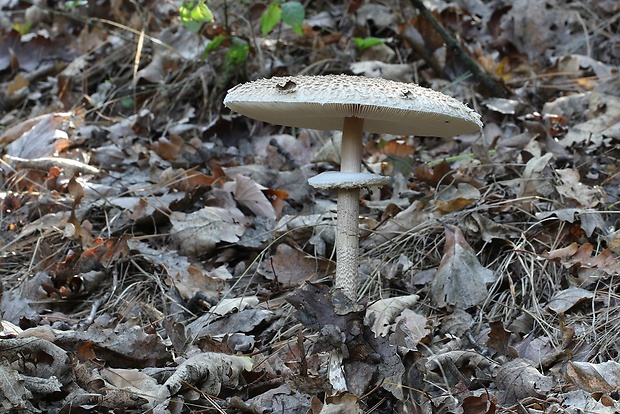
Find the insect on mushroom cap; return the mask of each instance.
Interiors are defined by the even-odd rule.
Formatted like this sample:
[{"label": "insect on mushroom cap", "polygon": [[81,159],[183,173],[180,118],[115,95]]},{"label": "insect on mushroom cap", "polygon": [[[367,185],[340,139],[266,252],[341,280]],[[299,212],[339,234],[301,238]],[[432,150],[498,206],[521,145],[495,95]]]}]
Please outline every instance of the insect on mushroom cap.
[{"label": "insect on mushroom cap", "polygon": [[344,117],[364,118],[363,130],[368,132],[426,136],[449,136],[477,132],[482,126],[480,115],[461,102],[445,94],[411,83],[405,83],[382,79],[343,75],[324,75],[320,76],[277,77],[258,80],[238,85],[229,90],[224,100],[225,105],[236,112],[261,121],[281,125],[323,130],[342,130]]}]

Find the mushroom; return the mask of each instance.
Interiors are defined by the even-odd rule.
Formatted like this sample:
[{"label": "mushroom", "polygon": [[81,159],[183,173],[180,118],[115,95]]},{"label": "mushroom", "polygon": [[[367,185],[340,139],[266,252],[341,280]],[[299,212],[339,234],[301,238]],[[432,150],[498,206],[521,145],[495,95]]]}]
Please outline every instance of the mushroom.
[{"label": "mushroom", "polygon": [[274,77],[237,85],[229,90],[224,100],[225,105],[236,112],[261,121],[279,125],[325,130],[342,130],[341,159],[341,172],[325,172],[309,179],[309,184],[316,188],[325,189],[338,188],[337,211],[336,261],[335,288],[341,288],[346,296],[355,302],[358,288],[359,202],[360,188],[383,185],[390,179],[377,174],[361,173],[362,141],[363,132],[383,133],[442,137],[474,132],[482,128],[479,114],[455,99],[439,92],[411,83],[403,83],[377,78],[370,78],[345,75],[325,75],[320,76]]}]

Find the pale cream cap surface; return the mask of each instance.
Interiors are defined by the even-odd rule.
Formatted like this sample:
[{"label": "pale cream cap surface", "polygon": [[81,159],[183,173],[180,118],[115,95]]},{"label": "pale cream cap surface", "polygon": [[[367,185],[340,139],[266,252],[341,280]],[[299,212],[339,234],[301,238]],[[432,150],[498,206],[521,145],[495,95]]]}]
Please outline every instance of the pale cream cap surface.
[{"label": "pale cream cap surface", "polygon": [[364,118],[364,132],[428,136],[451,136],[476,132],[481,129],[480,115],[461,102],[445,94],[411,83],[403,83],[382,79],[343,75],[317,76],[278,77],[258,80],[238,85],[230,89],[224,100],[226,106],[239,113],[255,119],[273,124],[323,130],[342,130],[344,117]]}]

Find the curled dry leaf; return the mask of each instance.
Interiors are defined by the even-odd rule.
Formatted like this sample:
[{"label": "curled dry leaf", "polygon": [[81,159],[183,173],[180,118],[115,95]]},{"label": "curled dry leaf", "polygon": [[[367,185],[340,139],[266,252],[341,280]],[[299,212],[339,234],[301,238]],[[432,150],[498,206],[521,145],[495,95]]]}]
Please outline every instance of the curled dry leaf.
[{"label": "curled dry leaf", "polygon": [[276,220],[276,213],[273,206],[267,197],[262,191],[266,189],[261,186],[252,179],[239,174],[236,174],[234,183],[226,183],[231,184],[233,193],[236,201],[243,206],[247,208],[255,214],[267,217]]},{"label": "curled dry leaf", "polygon": [[254,296],[246,296],[248,297],[222,299],[216,306],[212,308],[210,312],[218,316],[223,316],[234,311],[242,311],[249,307],[254,307],[258,305],[259,301],[258,297]]},{"label": "curled dry leaf", "polygon": [[234,356],[217,353],[206,352],[196,355],[186,360],[168,380],[164,384],[159,394],[159,398],[162,400],[177,394],[184,387],[189,387],[197,389],[207,394],[218,396],[222,387],[236,387],[240,382],[243,371],[251,371],[253,364],[251,358],[244,356]]},{"label": "curled dry leaf", "polygon": [[431,381],[444,384],[447,380],[449,385],[455,385],[462,381],[470,381],[464,377],[473,370],[477,378],[490,377],[499,365],[479,353],[472,351],[451,351],[430,356],[425,364],[427,372],[427,378]]},{"label": "curled dry leaf", "polygon": [[375,336],[385,336],[390,331],[390,327],[396,317],[401,314],[404,310],[413,306],[420,297],[417,295],[410,295],[408,296],[404,296],[384,299],[380,300],[369,306],[365,314],[364,323],[366,326],[370,326]]},{"label": "curled dry leaf", "polygon": [[[415,312],[409,309],[404,309],[399,316],[396,317],[395,321],[395,325],[393,329],[396,333],[396,337],[397,345],[404,347],[409,350],[415,350],[422,339],[423,339],[431,333],[430,329],[427,328],[428,321],[426,317]],[[402,332],[403,336],[400,342],[398,334],[399,330]]]},{"label": "curled dry leaf", "polygon": [[68,135],[64,130],[69,129],[72,113],[53,113],[39,116],[33,120],[37,122],[26,121],[15,127],[15,130],[9,130],[0,136],[0,142],[7,144],[5,148],[5,153],[12,156],[24,159],[28,159],[44,157],[48,157],[63,150],[69,146]]}]

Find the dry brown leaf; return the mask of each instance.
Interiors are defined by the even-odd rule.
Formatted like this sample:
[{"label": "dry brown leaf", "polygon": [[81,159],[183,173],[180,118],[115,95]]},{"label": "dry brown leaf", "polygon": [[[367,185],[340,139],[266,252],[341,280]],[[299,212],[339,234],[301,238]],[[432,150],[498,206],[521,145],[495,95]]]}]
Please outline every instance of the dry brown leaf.
[{"label": "dry brown leaf", "polygon": [[565,268],[575,268],[580,272],[584,272],[583,276],[587,276],[588,270],[595,269],[610,275],[620,274],[620,262],[610,249],[605,249],[598,254],[594,256],[594,247],[591,243],[586,243],[578,247],[578,243],[574,243],[564,248],[554,250],[543,256],[551,260],[559,260]]},{"label": "dry brown leaf", "polygon": [[239,237],[244,234],[245,228],[243,223],[247,221],[244,215],[237,209],[232,208],[228,209],[207,206],[196,212],[188,214],[177,212],[171,213],[170,218],[172,226],[171,234],[173,238],[177,243],[182,253],[188,255],[199,255],[211,252],[216,245],[221,242],[226,242],[233,243],[239,241]]},{"label": "dry brown leaf", "polygon": [[427,183],[432,186],[437,186],[440,182],[446,184],[453,182],[453,174],[452,170],[450,166],[446,161],[442,161],[431,169],[426,163],[418,167],[414,175],[416,180]]},{"label": "dry brown leaf", "polygon": [[438,269],[431,284],[431,296],[435,305],[439,307],[452,306],[464,309],[474,306],[482,302],[488,295],[486,284],[493,281],[495,277],[492,271],[482,266],[478,260],[474,252],[465,239],[460,229],[455,226],[446,226],[445,230],[446,242],[444,248],[444,254]]},{"label": "dry brown leaf", "polygon": [[232,312],[235,311],[239,312],[244,310],[249,307],[252,308],[259,304],[259,299],[255,296],[244,296],[246,297],[234,298],[229,298],[223,299],[214,307],[209,312],[213,314],[219,316],[223,316]]},{"label": "dry brown leaf", "polygon": [[335,395],[327,396],[324,404],[319,414],[361,414],[364,412],[359,405],[359,398],[351,393],[343,392]]},{"label": "dry brown leaf", "polygon": [[[413,67],[409,64],[393,64],[387,63],[377,60],[363,60],[365,61],[351,63],[350,66],[351,71],[355,74],[361,74],[364,76],[374,78],[379,77],[401,82],[411,82],[413,78]],[[376,52],[374,49],[372,52]]]},{"label": "dry brown leaf", "polygon": [[573,286],[561,291],[555,293],[547,304],[547,308],[556,313],[564,313],[579,303],[590,300],[594,297],[594,293],[582,288],[576,287]]},{"label": "dry brown leaf", "polygon": [[490,348],[494,349],[499,355],[508,356],[509,344],[511,333],[505,329],[501,321],[490,322],[490,331],[488,334],[488,339],[485,344]]},{"label": "dry brown leaf", "polygon": [[463,414],[496,414],[496,405],[497,403],[496,398],[487,392],[484,392],[479,395],[475,396],[469,396],[464,399],[462,403]]},{"label": "dry brown leaf", "polygon": [[565,247],[553,250],[544,255],[549,260],[561,259],[574,256],[579,249],[578,243],[574,242],[569,245]]},{"label": "dry brown leaf", "polygon": [[34,123],[26,121],[23,129],[17,127],[13,130],[6,131],[0,138],[0,142],[7,143],[5,150],[6,154],[16,157],[27,159],[46,157],[52,156],[69,146],[68,135],[65,131],[73,113],[52,113],[35,118],[38,122]]},{"label": "dry brown leaf", "polygon": [[169,161],[173,161],[178,159],[182,149],[182,142],[171,142],[167,137],[161,137],[151,145],[147,147],[152,150],[163,159]]},{"label": "dry brown leaf", "polygon": [[252,179],[239,174],[235,176],[235,182],[226,184],[232,184],[230,187],[225,184],[225,189],[229,189],[233,192],[235,199],[240,204],[247,208],[255,214],[276,220],[276,213],[273,206],[263,192],[266,189],[257,183]]},{"label": "dry brown leaf", "polygon": [[364,323],[366,326],[370,326],[375,336],[385,336],[390,330],[391,325],[397,316],[401,314],[404,310],[413,306],[420,297],[417,295],[410,295],[408,296],[404,296],[384,299],[380,300],[369,306],[365,314]]},{"label": "dry brown leaf", "polygon": [[591,187],[581,183],[579,172],[574,169],[561,169],[556,171],[560,178],[561,184],[556,187],[559,194],[564,196],[577,202],[580,207],[591,208],[596,206],[603,202],[605,195],[601,188],[597,187]]},{"label": "dry brown leaf", "polygon": [[590,94],[589,107],[593,117],[585,122],[572,126],[566,135],[560,142],[563,146],[568,147],[575,145],[575,144],[594,148],[602,146],[606,140],[613,138],[617,139],[620,138],[620,123],[617,121],[620,116],[620,97],[594,92]]},{"label": "dry brown leaf", "polygon": [[304,282],[311,281],[324,276],[329,263],[325,260],[310,257],[304,252],[299,249],[290,246],[286,244],[279,244],[274,255],[262,261],[259,267],[258,272],[268,279],[273,280],[280,284],[285,288],[301,286]]},{"label": "dry brown leaf", "polygon": [[499,369],[496,375],[495,380],[498,388],[504,392],[502,404],[512,404],[527,397],[544,398],[549,394],[554,384],[554,380],[550,377],[545,376],[527,361],[523,359],[517,359],[505,363]]},{"label": "dry brown leaf", "polygon": [[[251,371],[253,364],[251,358],[246,356],[236,356],[214,353],[201,353],[190,358],[180,365],[176,372],[166,380],[160,391],[159,398],[162,400],[175,395],[183,388],[196,389],[206,394],[217,396],[219,394],[222,387],[236,387],[240,382],[242,377],[243,371]],[[201,395],[199,394],[193,399],[196,399]]]},{"label": "dry brown leaf", "polygon": [[598,364],[588,363],[589,362],[570,361],[567,367],[566,372],[567,379],[572,382],[578,387],[589,392],[612,392],[620,388],[620,363],[613,361],[609,361]]},{"label": "dry brown leaf", "polygon": [[107,394],[111,391],[121,391],[129,395],[140,396],[140,399],[134,398],[131,402],[131,406],[135,407],[139,407],[147,401],[153,403],[157,395],[161,388],[156,379],[136,369],[107,368],[99,370],[101,377],[109,384],[106,388],[105,393]]},{"label": "dry brown leaf", "polygon": [[518,197],[547,196],[551,195],[554,190],[549,177],[545,172],[553,155],[552,153],[547,153],[539,157],[534,157],[527,162],[520,181]]},{"label": "dry brown leaf", "polygon": [[407,349],[417,349],[417,345],[432,332],[427,328],[428,322],[427,318],[425,316],[421,315],[410,309],[404,309],[396,318],[394,331],[401,330],[406,337],[405,341]]},{"label": "dry brown leaf", "polygon": [[444,189],[437,195],[436,206],[438,210],[445,214],[463,209],[473,202],[479,199],[481,195],[479,190],[475,187],[467,183],[459,183],[457,187],[451,185]]}]

